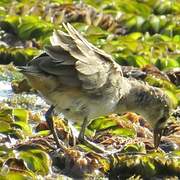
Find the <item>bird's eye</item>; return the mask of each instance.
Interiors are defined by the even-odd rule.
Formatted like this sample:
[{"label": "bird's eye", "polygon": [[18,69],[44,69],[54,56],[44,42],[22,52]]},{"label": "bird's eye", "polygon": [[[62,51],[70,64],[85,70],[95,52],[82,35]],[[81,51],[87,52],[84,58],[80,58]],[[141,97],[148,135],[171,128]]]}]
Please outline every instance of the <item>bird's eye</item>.
[{"label": "bird's eye", "polygon": [[65,110],[66,112],[70,111],[70,108],[66,108]]}]

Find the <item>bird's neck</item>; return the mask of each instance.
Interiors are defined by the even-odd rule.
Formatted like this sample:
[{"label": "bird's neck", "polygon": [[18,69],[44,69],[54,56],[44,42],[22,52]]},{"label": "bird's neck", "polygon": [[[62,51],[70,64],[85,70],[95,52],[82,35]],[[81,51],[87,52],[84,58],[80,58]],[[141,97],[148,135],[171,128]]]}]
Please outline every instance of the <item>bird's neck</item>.
[{"label": "bird's neck", "polygon": [[130,80],[125,78],[125,83],[123,89],[122,87],[123,92],[121,97],[118,103],[116,110],[116,112],[122,113],[129,112],[134,112],[140,115],[150,122],[151,126],[154,126],[151,122],[152,119],[156,119],[159,115],[162,112],[158,112],[160,105],[155,103],[159,103],[156,101],[158,100],[154,98],[154,94],[150,92],[152,87],[139,81],[135,80]]}]

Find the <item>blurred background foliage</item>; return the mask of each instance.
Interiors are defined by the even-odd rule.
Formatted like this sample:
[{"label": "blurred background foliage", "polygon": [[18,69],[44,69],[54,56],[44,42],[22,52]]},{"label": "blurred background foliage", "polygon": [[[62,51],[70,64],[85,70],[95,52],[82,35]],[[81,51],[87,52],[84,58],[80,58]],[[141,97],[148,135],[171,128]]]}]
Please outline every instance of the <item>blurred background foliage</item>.
[{"label": "blurred background foliage", "polygon": [[[98,47],[103,49],[107,52],[112,54],[116,61],[122,65],[131,65],[139,67],[143,67],[147,64],[154,64],[161,70],[167,69],[180,66],[180,57],[179,53],[180,45],[180,18],[179,14],[180,8],[180,4],[178,1],[160,0],[130,0],[122,1],[116,0],[112,2],[108,0],[102,1],[97,0],[95,1],[85,0],[80,2],[78,1],[71,1],[51,0],[47,1],[23,0],[19,1],[3,0],[0,3],[0,15],[1,39],[11,46],[22,46],[27,48],[24,53],[12,48],[11,52],[15,57],[15,59],[27,59],[23,55],[19,58],[19,54],[24,54],[30,57],[36,54],[34,49],[33,53],[31,48],[35,48],[37,51],[42,48],[45,44],[49,42],[49,37],[52,33],[53,29],[59,29],[62,22],[71,22],[78,30],[82,32],[87,39]],[[1,52],[6,51],[5,47]],[[6,54],[9,54],[8,49]]]}]

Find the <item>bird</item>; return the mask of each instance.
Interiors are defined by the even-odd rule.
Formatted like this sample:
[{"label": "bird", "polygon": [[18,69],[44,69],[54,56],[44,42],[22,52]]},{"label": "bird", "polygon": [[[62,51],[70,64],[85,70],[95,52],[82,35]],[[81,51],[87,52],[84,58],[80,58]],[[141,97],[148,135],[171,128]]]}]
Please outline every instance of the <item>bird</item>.
[{"label": "bird", "polygon": [[[135,112],[145,118],[152,128],[154,139],[154,147],[157,149],[167,121],[169,117],[170,109],[170,100],[165,94],[162,89],[148,85],[147,83],[131,78],[124,77],[122,73],[122,67],[107,53],[88,42],[72,25],[68,23],[63,25],[66,31],[55,30],[50,38],[51,45],[44,46],[44,51],[38,56],[34,58],[25,66],[20,67],[21,71],[26,77],[31,86],[39,92],[46,100],[49,104],[53,105],[52,110],[55,106],[56,111],[62,113],[65,118],[73,122],[82,122],[82,124],[78,139],[82,142],[86,141],[85,131],[91,120],[103,115],[107,115],[113,113],[121,114],[127,112]],[[93,143],[89,142],[87,143],[91,145]]]}]

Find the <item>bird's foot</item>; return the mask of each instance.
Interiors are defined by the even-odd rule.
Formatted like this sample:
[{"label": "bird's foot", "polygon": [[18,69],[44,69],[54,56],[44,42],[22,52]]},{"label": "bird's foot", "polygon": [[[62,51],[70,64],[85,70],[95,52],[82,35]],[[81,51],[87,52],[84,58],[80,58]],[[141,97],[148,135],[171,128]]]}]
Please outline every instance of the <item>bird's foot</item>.
[{"label": "bird's foot", "polygon": [[85,131],[87,127],[88,123],[88,118],[85,118],[82,125],[81,130],[78,137],[79,142],[80,142],[88,147],[98,153],[106,153],[106,151],[102,148],[98,146],[98,145],[94,143],[89,141],[85,136]]},{"label": "bird's foot", "polygon": [[85,137],[79,136],[78,138],[79,142],[80,142],[88,147],[98,153],[107,153],[105,149],[104,151],[104,149],[100,147],[96,144],[90,141]]},{"label": "bird's foot", "polygon": [[64,122],[65,124],[68,128],[68,138],[66,139],[68,139],[66,144],[69,146],[70,145],[71,146],[75,146],[76,145],[77,137],[78,136],[75,136],[73,129],[74,129],[72,125],[69,123],[68,124],[68,120],[65,118],[64,117]]},{"label": "bird's foot", "polygon": [[[45,115],[45,118],[50,130],[53,135],[55,141],[58,148],[65,150],[66,148],[66,147],[65,143],[61,141],[58,137],[56,130],[56,128],[54,126],[52,114],[53,114],[53,109],[54,111],[55,106],[52,105],[48,110]],[[87,124],[88,122],[86,118],[83,123],[82,128],[81,130],[78,138],[79,142],[80,142],[88,147],[98,153],[107,153],[104,149],[100,147],[96,144],[92,142],[88,141],[84,134],[85,132],[86,126],[87,128]],[[73,139],[73,144],[77,144],[75,142],[74,136]]]}]

